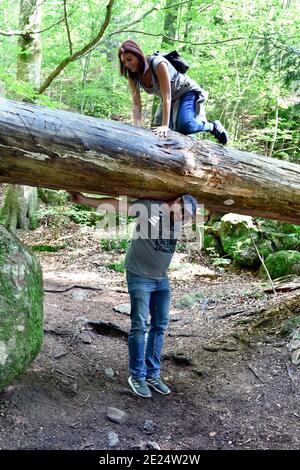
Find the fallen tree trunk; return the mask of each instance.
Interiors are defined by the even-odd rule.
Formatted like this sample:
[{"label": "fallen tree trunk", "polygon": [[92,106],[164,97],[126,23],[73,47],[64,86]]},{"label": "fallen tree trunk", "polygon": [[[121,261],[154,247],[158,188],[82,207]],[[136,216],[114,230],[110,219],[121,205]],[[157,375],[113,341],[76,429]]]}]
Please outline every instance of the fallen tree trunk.
[{"label": "fallen tree trunk", "polygon": [[0,98],[0,182],[112,195],[126,195],[132,197],[145,197],[170,200],[182,194],[189,193],[196,197],[199,202],[214,210],[259,216],[300,224],[300,165],[272,159],[214,144],[209,141],[195,139],[172,132],[168,138],[157,138],[151,131],[115,122],[8,100]]}]

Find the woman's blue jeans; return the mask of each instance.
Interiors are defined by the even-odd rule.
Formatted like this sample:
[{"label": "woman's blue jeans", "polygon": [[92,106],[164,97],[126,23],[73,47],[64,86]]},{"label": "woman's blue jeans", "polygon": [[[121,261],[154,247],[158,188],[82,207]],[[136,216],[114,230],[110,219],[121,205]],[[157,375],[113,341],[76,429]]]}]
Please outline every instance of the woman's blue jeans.
[{"label": "woman's blue jeans", "polygon": [[[134,274],[127,271],[127,281],[131,304],[131,326],[128,339],[129,357],[129,368],[132,377],[144,380],[147,377],[158,377],[160,374],[160,361],[164,338],[164,332],[168,325],[170,302],[171,293],[168,278],[164,277],[158,280],[146,278]],[[146,345],[147,319],[150,311],[150,326]]]},{"label": "woman's blue jeans", "polygon": [[186,135],[195,133],[200,132],[207,132],[211,131],[213,127],[212,124],[207,121],[202,121],[196,117],[196,102],[198,98],[198,94],[194,91],[190,91],[182,96],[180,102],[177,117],[176,126],[176,130],[180,133]]}]

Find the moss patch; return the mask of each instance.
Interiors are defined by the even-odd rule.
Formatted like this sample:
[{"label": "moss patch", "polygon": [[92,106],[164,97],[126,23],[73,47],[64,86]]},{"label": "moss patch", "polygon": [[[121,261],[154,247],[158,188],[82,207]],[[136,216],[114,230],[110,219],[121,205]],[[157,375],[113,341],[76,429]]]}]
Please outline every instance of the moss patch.
[{"label": "moss patch", "polygon": [[0,225],[0,390],[10,384],[15,377],[24,372],[29,365],[39,352],[42,343],[43,333],[43,296],[42,273],[39,263],[33,254],[29,253],[18,239],[9,233],[4,227]]},{"label": "moss patch", "polygon": [[[265,261],[266,266],[269,272],[272,279],[276,279],[284,276],[290,274],[300,274],[300,252],[296,251],[288,250],[280,251],[273,254],[269,255]],[[266,274],[262,265],[260,269],[260,274],[262,278],[266,278]]]}]

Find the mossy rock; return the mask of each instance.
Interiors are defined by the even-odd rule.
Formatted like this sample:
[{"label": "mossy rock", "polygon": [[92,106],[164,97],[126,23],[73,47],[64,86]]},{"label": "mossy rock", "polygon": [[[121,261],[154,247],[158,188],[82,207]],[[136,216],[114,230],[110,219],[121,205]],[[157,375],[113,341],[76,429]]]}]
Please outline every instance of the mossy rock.
[{"label": "mossy rock", "polygon": [[237,265],[246,268],[250,268],[255,267],[259,265],[259,258],[256,251],[251,238],[247,238],[243,240],[238,240],[234,246],[231,250],[231,256]]},{"label": "mossy rock", "polygon": [[[300,252],[291,250],[285,250],[283,251],[279,251],[275,253],[268,256],[265,261],[266,266],[269,272],[272,279],[276,279],[290,274],[300,274]],[[262,265],[259,272],[262,278],[267,278],[267,275]]]},{"label": "mossy rock", "polygon": [[257,218],[256,221],[259,224],[260,230],[266,234],[270,233],[274,233],[291,234],[296,233],[300,234],[300,226],[287,223],[280,221],[275,221],[267,219]]},{"label": "mossy rock", "polygon": [[224,252],[230,256],[235,262],[237,264],[242,267],[249,268],[255,267],[259,265],[259,259],[251,238],[250,232],[256,243],[259,238],[259,236],[256,230],[253,226],[253,222],[251,217],[234,214],[228,214],[222,218],[220,232],[220,237]]},{"label": "mossy rock", "polygon": [[269,255],[274,253],[275,250],[274,249],[273,244],[271,240],[259,240],[257,243],[257,247],[260,254],[263,258],[264,259],[266,259]]},{"label": "mossy rock", "polygon": [[[228,219],[223,218],[221,224],[220,233],[220,237],[225,254],[229,254],[234,259],[234,253],[240,250],[242,245],[245,244],[245,248],[250,244],[251,238],[249,232],[250,231],[253,238],[256,242],[258,239],[258,234],[256,230],[252,227],[248,217],[243,220],[241,215],[239,218],[236,214],[232,214],[232,219],[226,218]],[[231,214],[227,214],[228,218]]]},{"label": "mossy rock", "polygon": [[220,256],[223,256],[224,252],[220,239],[212,234],[208,233],[207,235],[205,232],[203,246],[204,250],[211,252],[213,252],[213,251]]},{"label": "mossy rock", "polygon": [[283,233],[275,233],[270,236],[272,237],[270,237],[278,251],[289,250],[293,250],[300,251],[300,232],[298,233],[291,233],[287,234]]},{"label": "mossy rock", "polygon": [[[247,268],[253,268],[258,267],[261,263],[260,259],[251,238],[248,238],[240,242],[237,242],[236,251],[234,251],[232,256],[236,264],[242,267]],[[255,243],[260,254],[264,259],[268,257],[274,251],[271,240],[259,240]]]},{"label": "mossy rock", "polygon": [[43,288],[41,267],[35,256],[29,252],[19,240],[0,225],[0,390],[10,384],[14,378],[23,373],[40,351],[43,335]]}]

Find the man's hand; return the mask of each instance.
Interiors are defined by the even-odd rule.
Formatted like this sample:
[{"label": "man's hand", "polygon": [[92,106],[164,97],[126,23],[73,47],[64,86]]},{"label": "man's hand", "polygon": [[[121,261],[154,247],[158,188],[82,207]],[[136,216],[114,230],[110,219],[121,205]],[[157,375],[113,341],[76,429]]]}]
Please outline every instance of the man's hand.
[{"label": "man's hand", "polygon": [[71,202],[78,204],[84,204],[83,199],[84,201],[84,196],[80,193],[72,192],[68,193],[70,194],[71,198],[70,197]]},{"label": "man's hand", "polygon": [[154,128],[152,129],[155,134],[159,137],[167,137],[169,129],[168,126],[160,126],[156,128]]}]

